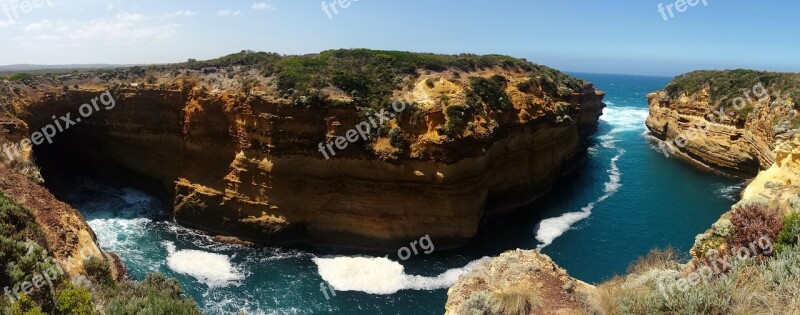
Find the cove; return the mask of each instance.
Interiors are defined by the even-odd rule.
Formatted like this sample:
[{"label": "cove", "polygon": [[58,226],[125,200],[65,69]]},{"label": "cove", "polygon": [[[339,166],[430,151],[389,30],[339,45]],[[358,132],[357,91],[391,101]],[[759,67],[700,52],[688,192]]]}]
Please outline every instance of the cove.
[{"label": "cove", "polygon": [[[606,93],[607,108],[596,134],[589,139],[586,160],[574,172],[560,180],[545,196],[503,222],[488,222],[475,238],[460,249],[434,252],[402,260],[395,254],[299,247],[294,248],[254,247],[218,243],[205,234],[174,224],[163,210],[170,203],[158,197],[157,189],[148,189],[146,181],[136,185],[73,172],[61,173],[44,168],[49,188],[58,196],[81,211],[95,232],[102,247],[120,256],[133,278],[141,279],[149,272],[162,272],[179,280],[187,293],[196,299],[202,310],[210,314],[234,313],[242,310],[250,314],[297,314],[322,313],[373,314],[378,313],[443,314],[447,287],[473,262],[487,256],[496,256],[507,250],[540,248],[574,277],[594,284],[624,272],[629,264],[652,249],[672,246],[685,254],[691,246],[695,235],[702,232],[732,205],[741,186],[740,182],[695,169],[684,163],[666,157],[645,139],[646,94],[664,87],[671,78],[572,73],[577,77],[593,82]],[[344,288],[328,299],[319,289],[323,281]],[[357,262],[358,274],[352,275],[353,261]]]}]

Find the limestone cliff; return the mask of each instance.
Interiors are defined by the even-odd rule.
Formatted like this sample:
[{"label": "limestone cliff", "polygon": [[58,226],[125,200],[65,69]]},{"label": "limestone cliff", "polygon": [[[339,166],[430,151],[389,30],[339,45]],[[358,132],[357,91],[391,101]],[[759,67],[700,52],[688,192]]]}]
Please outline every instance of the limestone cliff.
[{"label": "limestone cliff", "polygon": [[[728,71],[699,71],[679,76],[663,90],[648,95],[650,114],[646,123],[652,134],[658,139],[661,150],[696,165],[747,178],[755,177],[742,194],[741,204],[753,202],[765,203],[784,213],[800,208],[797,165],[796,160],[800,122],[797,90],[800,85],[800,75],[763,72],[744,70]],[[691,254],[695,258],[702,257],[706,251],[717,247],[714,241],[715,227],[698,237]],[[726,213],[714,227],[729,219],[731,213]]]},{"label": "limestone cliff", "polygon": [[[737,176],[753,177],[742,194],[742,201],[732,208],[754,202],[768,205],[770,210],[783,215],[800,210],[800,138],[797,99],[800,75],[737,70],[733,71],[700,71],[678,77],[666,89],[647,95],[651,110],[646,124],[660,146],[658,150],[706,169]],[[677,296],[664,299],[663,280],[689,277],[701,265],[700,261],[709,250],[720,251],[721,237],[730,237],[732,212],[728,212],[708,231],[698,236],[691,252],[692,260],[685,264],[678,263],[672,251],[645,258],[631,273],[610,280],[597,286],[581,285],[585,293],[566,299],[580,301],[579,307],[559,311],[591,314],[668,313],[717,313],[713,300],[719,299],[719,306],[728,312],[751,313],[772,309],[796,313],[798,305],[781,298],[754,300],[747,292],[775,291],[769,281],[778,281],[778,276],[758,268],[746,267],[747,273],[738,271],[730,275],[715,289],[692,291],[703,286],[698,285],[678,292],[686,292],[687,300],[677,300]],[[486,266],[514,265],[516,269],[532,268],[537,271],[542,262],[550,260],[539,252],[518,250],[501,255],[461,278],[448,292],[447,314],[470,314],[484,312],[486,304],[475,303],[483,291],[502,292],[530,292],[531,297],[541,293],[544,306],[548,304],[547,298],[553,298],[556,304],[564,303],[564,297],[548,295],[560,291],[545,280],[535,279],[535,272],[522,272],[511,278]],[[554,314],[558,311],[534,308],[529,314]],[[509,258],[519,256],[538,257],[534,262]],[[568,281],[581,283],[562,272],[561,276]],[[785,268],[786,261],[782,260],[775,263]],[[473,294],[476,301],[467,302]],[[542,294],[541,288],[549,288]]]},{"label": "limestone cliff", "polygon": [[[587,83],[526,61],[500,56],[450,56],[357,50],[347,50],[293,57],[247,52],[206,62],[37,77],[27,82],[9,83],[11,112],[35,130],[51,122],[51,116],[78,112],[78,107],[108,89],[116,100],[115,108],[95,113],[47,146],[34,149],[40,158],[66,153],[66,158],[112,164],[159,181],[174,204],[171,210],[179,223],[214,233],[267,244],[307,243],[365,248],[390,248],[427,234],[443,248],[460,245],[472,237],[485,217],[504,213],[543,194],[557,178],[572,167],[584,151],[583,137],[592,132],[603,109],[603,94]],[[392,116],[363,138],[343,149],[320,151],[324,147],[383,109]],[[407,108],[396,112],[392,100],[403,100]]]},{"label": "limestone cliff", "polygon": [[767,73],[743,70],[719,72],[698,71],[678,77],[664,90],[649,94],[650,114],[645,122],[651,134],[660,140],[662,151],[701,166],[744,177],[753,177],[761,170],[769,168],[776,161],[773,151],[777,144],[795,133],[798,126],[795,87],[797,83],[797,75]]}]

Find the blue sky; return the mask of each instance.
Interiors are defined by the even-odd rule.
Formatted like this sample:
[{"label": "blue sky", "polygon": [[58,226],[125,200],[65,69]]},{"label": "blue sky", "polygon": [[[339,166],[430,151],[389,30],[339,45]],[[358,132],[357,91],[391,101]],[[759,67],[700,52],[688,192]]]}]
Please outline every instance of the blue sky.
[{"label": "blue sky", "polygon": [[352,0],[348,8],[337,7],[338,15],[328,6],[329,15],[323,12],[321,0],[220,1],[154,0],[38,0],[24,12],[19,6],[16,14],[10,9],[29,0],[0,0],[0,64],[34,63],[40,64],[110,63],[121,64],[178,62],[189,58],[208,59],[247,49],[292,54],[312,53],[335,48],[366,48],[448,53],[497,53],[520,57],[565,71],[673,75],[697,69],[748,68],[781,71],[800,71],[800,21],[797,17],[800,0],[763,1],[707,0],[707,6],[700,2],[681,13],[672,7],[674,18],[658,12],[659,4],[666,7],[675,1],[657,0],[579,1],[561,0],[460,0]]}]

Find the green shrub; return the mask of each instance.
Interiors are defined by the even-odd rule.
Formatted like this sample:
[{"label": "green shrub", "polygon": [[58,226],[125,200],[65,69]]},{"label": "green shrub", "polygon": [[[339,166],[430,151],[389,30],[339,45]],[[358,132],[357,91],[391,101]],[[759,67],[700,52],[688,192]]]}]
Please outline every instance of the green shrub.
[{"label": "green shrub", "polygon": [[390,144],[394,147],[404,151],[408,148],[409,144],[408,140],[405,134],[402,129],[398,128],[392,128],[389,132],[389,138]]},{"label": "green shrub", "polygon": [[517,87],[521,92],[528,93],[533,93],[536,86],[536,81],[532,79],[529,79],[518,84]]},{"label": "green shrub", "polygon": [[138,283],[131,281],[126,281],[121,284],[118,289],[109,291],[105,294],[108,299],[105,309],[106,314],[141,314],[168,315],[173,314],[188,315],[201,314],[197,308],[196,304],[192,299],[185,296],[180,286],[176,280],[168,278],[162,274],[149,274],[144,281]]},{"label": "green shrub", "polygon": [[450,136],[454,136],[459,134],[463,131],[466,126],[466,123],[469,118],[468,108],[463,105],[454,105],[448,106],[445,110],[447,120],[443,128],[441,129],[443,134]]},{"label": "green shrub", "polygon": [[33,76],[31,74],[25,73],[15,73],[15,74],[8,76],[7,79],[8,80],[12,82],[27,82],[33,80]]},{"label": "green shrub", "polygon": [[[16,204],[6,196],[0,194],[0,287],[12,287],[25,281],[31,282],[34,276],[44,274],[46,270],[51,270],[50,274],[57,269],[55,264],[48,258],[44,247],[38,244],[45,244],[42,232],[36,224],[33,216],[30,212]],[[27,297],[41,309],[48,313],[54,311],[55,304],[51,291],[43,288],[34,291]],[[54,284],[62,282],[63,277],[59,274]]]},{"label": "green shrub", "polygon": [[407,104],[405,110],[398,115],[398,120],[406,121],[412,126],[418,126],[425,122],[426,111],[422,107],[415,103]]},{"label": "green shrub", "polygon": [[508,96],[505,91],[505,86],[506,78],[500,75],[495,75],[488,79],[480,77],[470,77],[471,87],[474,92],[481,100],[487,104],[490,109],[503,111],[512,109],[513,107]]},{"label": "green shrub", "polygon": [[425,80],[425,82],[426,86],[430,88],[434,88],[435,86],[435,81],[431,78],[429,78]]},{"label": "green shrub", "polygon": [[95,314],[91,293],[87,289],[79,287],[75,287],[70,284],[58,293],[58,304],[57,309],[65,315],[80,315]]},{"label": "green shrub", "polygon": [[83,262],[83,267],[87,276],[95,283],[99,284],[105,287],[109,287],[113,288],[116,284],[111,273],[109,261],[103,260],[93,256]]},{"label": "green shrub", "polygon": [[19,299],[14,302],[9,308],[7,312],[10,315],[43,315],[45,314],[33,300],[25,294],[21,292]]},{"label": "green shrub", "polygon": [[38,243],[44,243],[43,234],[35,223],[35,219],[31,213],[19,206],[11,199],[0,193],[0,235],[19,241],[32,240]]},{"label": "green shrub", "polygon": [[793,212],[787,216],[783,220],[783,226],[779,234],[775,243],[775,249],[778,254],[794,246],[798,245],[798,235],[800,235],[800,212]]}]

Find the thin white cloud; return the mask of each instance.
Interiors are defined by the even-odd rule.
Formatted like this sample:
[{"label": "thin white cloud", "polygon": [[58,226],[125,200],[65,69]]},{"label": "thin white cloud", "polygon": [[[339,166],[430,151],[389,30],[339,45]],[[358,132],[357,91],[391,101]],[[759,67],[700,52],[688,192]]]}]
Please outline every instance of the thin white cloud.
[{"label": "thin white cloud", "polygon": [[0,28],[4,28],[15,24],[16,23],[14,20],[10,19],[6,19],[4,20],[0,20]]},{"label": "thin white cloud", "polygon": [[69,21],[53,21],[45,20],[25,26],[22,30],[33,34],[23,37],[22,41],[52,41],[56,40],[83,41],[109,41],[128,42],[159,41],[168,39],[175,36],[178,32],[180,25],[175,23],[165,24],[160,24],[159,20],[149,19],[142,16],[129,14],[119,14],[112,18],[93,19],[88,21],[73,20]]},{"label": "thin white cloud", "polygon": [[23,28],[23,31],[28,32],[38,32],[46,30],[52,28],[53,24],[53,23],[48,20],[42,20],[41,22],[33,23],[29,24]]},{"label": "thin white cloud", "polygon": [[176,17],[189,17],[197,15],[197,12],[190,10],[179,10],[181,11],[171,12],[173,13],[164,14],[158,17],[159,18],[164,19]]},{"label": "thin white cloud", "polygon": [[251,9],[256,10],[267,10],[276,11],[277,9],[274,5],[266,3],[267,2],[261,2],[259,3],[254,3],[251,7]]},{"label": "thin white cloud", "polygon": [[116,18],[121,21],[129,22],[133,22],[140,21],[145,19],[145,16],[144,16],[140,14],[132,14],[125,12],[121,12],[116,15]]},{"label": "thin white cloud", "polygon": [[218,12],[218,16],[237,16],[241,15],[242,12],[239,10],[233,11],[229,9],[225,9]]},{"label": "thin white cloud", "polygon": [[175,12],[175,15],[180,16],[193,16],[197,14],[196,12],[189,10],[185,10],[183,11],[179,11]]},{"label": "thin white cloud", "polygon": [[179,24],[156,25],[150,26],[127,21],[93,20],[88,22],[78,23],[68,28],[64,35],[71,39],[90,39],[132,41],[136,42],[140,41],[163,40],[173,37],[180,26]]}]

